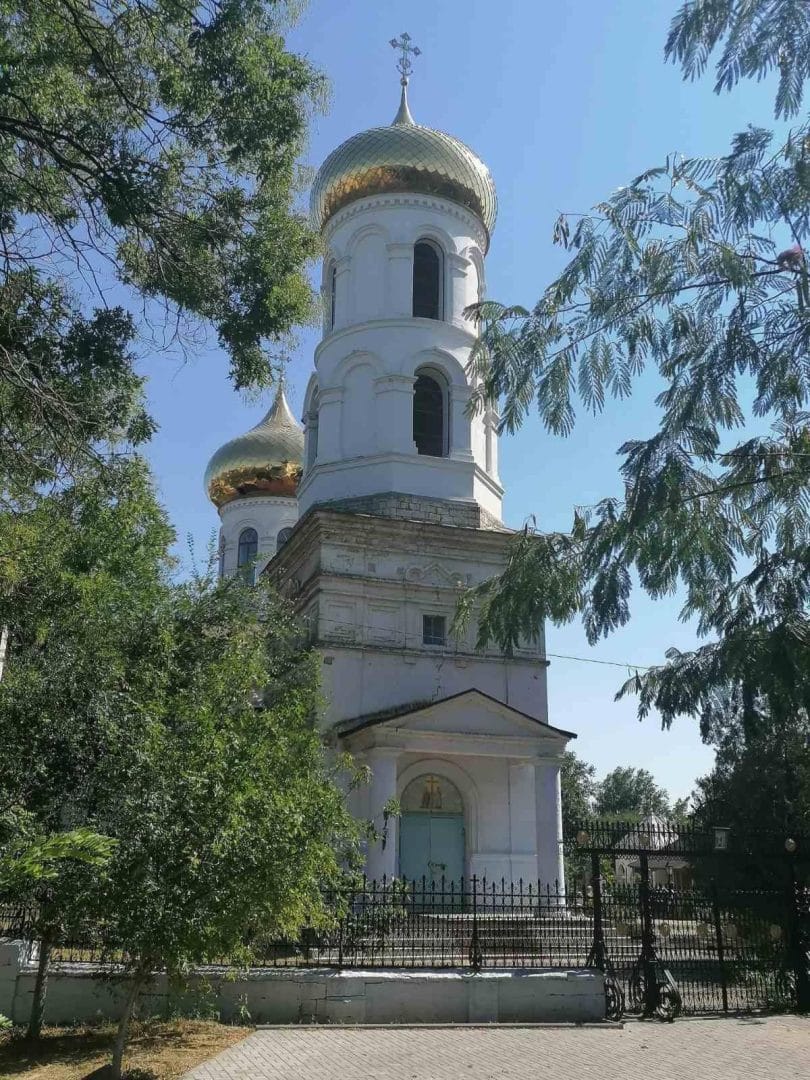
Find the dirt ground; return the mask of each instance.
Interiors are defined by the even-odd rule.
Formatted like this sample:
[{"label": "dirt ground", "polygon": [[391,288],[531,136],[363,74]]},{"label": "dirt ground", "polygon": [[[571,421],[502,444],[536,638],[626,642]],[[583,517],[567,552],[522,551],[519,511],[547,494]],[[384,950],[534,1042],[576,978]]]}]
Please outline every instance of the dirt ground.
[{"label": "dirt ground", "polygon": [[[102,1069],[108,1061],[114,1035],[113,1025],[45,1028],[41,1039],[33,1044],[15,1035],[0,1034],[0,1080],[82,1080],[95,1074],[94,1080],[103,1080]],[[242,1039],[251,1032],[249,1028],[222,1025],[215,1022],[179,1020],[175,1022],[152,1022],[134,1025],[124,1064],[133,1080],[174,1080],[190,1069]]]}]

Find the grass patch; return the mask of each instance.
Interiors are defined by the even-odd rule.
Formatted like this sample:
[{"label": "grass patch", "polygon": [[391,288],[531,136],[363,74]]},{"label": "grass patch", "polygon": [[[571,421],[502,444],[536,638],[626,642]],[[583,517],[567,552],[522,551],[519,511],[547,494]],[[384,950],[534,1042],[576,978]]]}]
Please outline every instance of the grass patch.
[{"label": "grass patch", "polygon": [[[41,1039],[35,1042],[24,1040],[18,1033],[0,1034],[0,1080],[83,1080],[97,1072],[96,1080],[102,1080],[101,1069],[108,1063],[115,1032],[113,1024],[96,1026],[57,1027],[45,1028]],[[124,1070],[139,1080],[177,1080],[182,1074],[248,1035],[251,1028],[224,1025],[211,1021],[178,1020],[170,1022],[152,1021],[134,1024],[124,1063]]]}]

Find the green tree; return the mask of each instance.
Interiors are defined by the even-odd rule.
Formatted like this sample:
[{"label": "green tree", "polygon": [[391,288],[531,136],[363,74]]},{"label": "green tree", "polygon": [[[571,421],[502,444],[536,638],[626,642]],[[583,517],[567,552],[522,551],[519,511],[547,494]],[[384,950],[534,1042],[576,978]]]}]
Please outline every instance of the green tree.
[{"label": "green tree", "polygon": [[806,713],[798,713],[791,725],[775,723],[757,701],[757,717],[752,723],[750,707],[745,707],[739,694],[731,694],[716,712],[705,739],[717,750],[712,772],[696,781],[693,817],[698,827],[727,826],[739,838],[762,836],[765,848],[755,845],[755,856],[719,859],[708,867],[698,866],[698,870],[748,888],[759,886],[772,889],[784,871],[785,839],[810,836],[810,724]]},{"label": "green tree", "polygon": [[[803,248],[810,226],[810,126],[801,117],[786,134],[751,127],[734,137],[730,150],[714,158],[671,157],[646,170],[584,217],[561,216],[553,239],[572,255],[565,269],[544,291],[531,311],[487,301],[469,311],[484,330],[471,365],[480,378],[475,407],[503,396],[503,428],[516,429],[534,404],[549,431],[568,435],[575,425],[575,399],[592,412],[630,394],[641,369],[652,365],[662,380],[659,429],[649,438],[628,439],[620,449],[624,495],[575,512],[571,532],[539,536],[528,529],[516,539],[506,573],[479,589],[466,606],[480,601],[480,638],[512,647],[524,636],[536,636],[542,620],[564,621],[580,615],[591,643],[628,621],[634,579],[653,598],[681,590],[684,619],[694,619],[704,643],[690,652],[668,651],[667,662],[628,681],[621,693],[638,693],[640,717],[657,708],[666,727],[679,715],[698,716],[705,731],[718,699],[731,688],[743,689],[743,708],[762,700],[773,723],[790,725],[810,704],[808,600],[810,596],[810,430],[807,408],[810,374],[810,268]],[[778,74],[777,117],[798,118],[810,65],[810,27],[806,4],[793,0],[688,0],[675,15],[665,52],[691,78],[701,75],[718,48],[717,91],[730,91],[741,78]]]},{"label": "green tree", "polygon": [[322,915],[321,893],[351,857],[356,833],[315,729],[318,672],[289,610],[264,587],[201,578],[177,584],[167,552],[173,535],[155,498],[148,471],[138,458],[122,458],[91,468],[23,514],[3,518],[4,537],[17,548],[12,573],[4,583],[0,621],[9,627],[8,663],[0,686],[0,740],[5,750],[0,782],[0,868],[13,868],[3,884],[17,897],[38,902],[42,948],[30,1027],[34,1035],[41,1023],[51,946],[73,927],[95,917],[127,952],[132,972],[132,994],[116,1046],[116,1071],[120,1069],[129,1015],[150,972],[158,965],[179,976],[193,962],[239,955],[246,934],[290,929]]},{"label": "green tree", "polygon": [[[8,274],[0,287],[0,514],[26,512],[49,486],[64,484],[74,470],[103,459],[114,445],[138,445],[152,434],[152,426],[145,412],[142,394],[143,380],[134,372],[131,345],[134,334],[133,320],[119,307],[84,316],[55,283],[45,283],[35,272],[23,271]],[[8,573],[14,545],[0,545],[0,578]]]},{"label": "green tree", "polygon": [[[563,831],[565,838],[569,836],[575,823],[593,814],[593,800],[596,788],[595,775],[595,767],[581,759],[573,751],[565,751],[561,767],[561,792]],[[570,844],[565,844],[564,853],[566,888],[569,892],[584,894],[590,879],[591,866],[589,857],[585,856]]]},{"label": "green tree", "polygon": [[619,766],[606,775],[603,780],[596,784],[594,807],[597,814],[628,820],[636,819],[652,814],[667,817],[672,809],[669,796],[666,790],[657,785],[652,774],[645,769],[641,768]]},{"label": "green tree", "polygon": [[179,978],[194,964],[250,958],[248,935],[293,934],[306,922],[316,925],[327,917],[323,890],[338,883],[358,832],[324,758],[324,748],[314,721],[317,704],[317,658],[301,648],[301,629],[284,606],[263,584],[252,589],[237,581],[217,585],[206,580],[174,589],[150,626],[150,637],[160,642],[150,663],[156,686],[143,731],[143,756],[135,763],[123,792],[115,771],[107,771],[108,796],[96,817],[97,828],[119,840],[106,877],[88,905],[127,948],[130,987],[113,1054],[112,1077],[119,1078],[128,1026],[138,995],[154,970],[163,968]]},{"label": "green tree", "polygon": [[571,751],[566,751],[563,756],[561,771],[561,790],[564,831],[573,823],[589,816],[593,811],[593,801],[596,789],[595,776],[595,767],[584,761]]},{"label": "green tree", "polygon": [[299,185],[298,164],[310,111],[323,96],[323,80],[307,60],[286,50],[283,34],[297,8],[284,0],[50,0],[0,0],[0,61],[4,73],[0,91],[0,202],[0,259],[6,273],[32,267],[64,286],[96,289],[94,276],[112,272],[125,284],[183,314],[211,322],[231,357],[235,382],[240,386],[266,383],[269,373],[260,346],[263,339],[278,339],[312,312],[312,295],[303,270],[316,250],[316,237],[293,201]]},{"label": "green tree", "polygon": [[139,460],[102,458],[81,468],[71,481],[50,494],[17,499],[17,512],[0,514],[0,623],[7,631],[7,656],[0,688],[0,738],[5,748],[0,776],[0,858],[11,868],[6,886],[18,899],[34,902],[38,912],[39,966],[28,1031],[35,1038],[41,1026],[51,949],[68,926],[81,918],[85,895],[97,872],[91,861],[70,856],[41,864],[37,849],[81,852],[70,839],[77,836],[111,851],[112,844],[93,824],[100,767],[118,767],[121,778],[127,775],[126,751],[138,752],[132,716],[145,692],[136,663],[144,627],[168,580],[171,565],[166,553],[174,535],[155,501],[146,467]]}]

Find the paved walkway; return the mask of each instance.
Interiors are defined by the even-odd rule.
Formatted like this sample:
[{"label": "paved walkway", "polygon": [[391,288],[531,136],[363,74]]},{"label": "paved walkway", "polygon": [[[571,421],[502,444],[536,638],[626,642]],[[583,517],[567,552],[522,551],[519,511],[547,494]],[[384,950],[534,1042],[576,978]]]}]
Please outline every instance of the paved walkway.
[{"label": "paved walkway", "polygon": [[622,1028],[513,1028],[499,1027],[411,1028],[292,1028],[260,1030],[188,1074],[185,1080],[460,1080],[528,1080],[543,1076],[561,1080],[760,1080],[807,1080],[810,1075],[810,1020],[794,1017],[743,1019],[682,1019],[672,1024],[629,1022]]}]

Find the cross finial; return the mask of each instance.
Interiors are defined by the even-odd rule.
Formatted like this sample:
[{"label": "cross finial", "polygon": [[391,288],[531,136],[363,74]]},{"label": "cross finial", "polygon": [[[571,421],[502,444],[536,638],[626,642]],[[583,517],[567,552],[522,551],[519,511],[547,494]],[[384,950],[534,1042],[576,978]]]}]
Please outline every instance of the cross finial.
[{"label": "cross finial", "polygon": [[403,88],[408,85],[409,78],[412,72],[412,65],[411,56],[415,57],[421,54],[419,47],[411,44],[412,39],[407,32],[403,32],[398,40],[395,38],[390,40],[390,45],[395,49],[399,50],[401,54],[397,62],[397,69],[400,73],[401,77],[400,81]]}]

